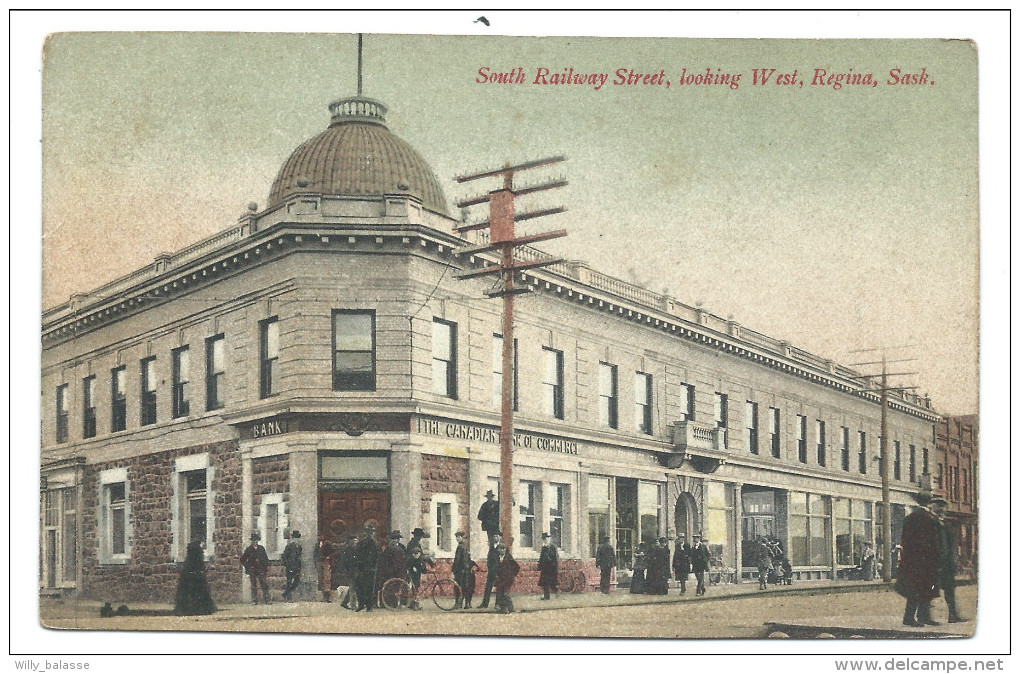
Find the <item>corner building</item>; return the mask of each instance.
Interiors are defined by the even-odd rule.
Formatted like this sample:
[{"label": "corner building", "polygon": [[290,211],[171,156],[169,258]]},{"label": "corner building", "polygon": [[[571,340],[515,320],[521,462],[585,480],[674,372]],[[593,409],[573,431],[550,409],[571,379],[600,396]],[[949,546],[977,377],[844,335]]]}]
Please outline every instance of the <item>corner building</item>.
[{"label": "corner building", "polygon": [[[367,98],[333,102],[329,128],[297,148],[281,169],[264,210],[254,207],[234,226],[42,314],[41,591],[97,598],[171,601],[188,540],[204,541],[215,600],[228,603],[247,596],[237,560],[252,531],[258,531],[272,561],[271,583],[282,589],[280,555],[292,529],[304,534],[306,597],[314,597],[313,549],[317,533],[341,536],[373,520],[382,532],[423,527],[442,568],[454,556],[454,531],[468,531],[474,558],[484,563],[486,542],[475,515],[487,489],[499,490],[500,302],[484,297],[489,281],[455,281],[454,271],[492,263],[486,255],[459,256],[456,250],[482,239],[459,237],[439,182],[423,158],[385,127],[385,106]],[[865,541],[880,545],[879,397],[862,390],[857,373],[704,311],[600,273],[584,263],[564,262],[522,277],[532,291],[517,301],[515,377],[515,553],[524,568],[518,590],[534,589],[542,531],[550,532],[563,557],[591,570],[598,537],[611,536],[623,579],[639,543],[664,535],[704,533],[711,545],[714,582],[741,582],[754,573],[743,543],[764,534],[778,536],[800,578],[839,578],[856,563]],[[927,400],[906,396],[892,400],[888,428],[897,445],[932,449],[936,416]],[[892,487],[893,538],[923,474],[897,471]]]}]

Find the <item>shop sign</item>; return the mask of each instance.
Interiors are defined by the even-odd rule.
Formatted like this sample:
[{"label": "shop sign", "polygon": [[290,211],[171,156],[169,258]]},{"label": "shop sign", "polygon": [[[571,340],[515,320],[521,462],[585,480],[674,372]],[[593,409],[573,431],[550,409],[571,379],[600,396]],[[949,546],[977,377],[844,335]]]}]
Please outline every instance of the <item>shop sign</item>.
[{"label": "shop sign", "polygon": [[[500,433],[498,428],[486,427],[456,422],[450,422],[418,417],[417,422],[417,432],[423,434],[487,444],[499,444]],[[515,432],[513,442],[514,448],[532,449],[577,455],[579,447],[578,441],[523,432]]]},{"label": "shop sign", "polygon": [[252,437],[256,439],[286,433],[288,429],[286,420],[274,419],[276,420],[265,420],[252,424]]}]

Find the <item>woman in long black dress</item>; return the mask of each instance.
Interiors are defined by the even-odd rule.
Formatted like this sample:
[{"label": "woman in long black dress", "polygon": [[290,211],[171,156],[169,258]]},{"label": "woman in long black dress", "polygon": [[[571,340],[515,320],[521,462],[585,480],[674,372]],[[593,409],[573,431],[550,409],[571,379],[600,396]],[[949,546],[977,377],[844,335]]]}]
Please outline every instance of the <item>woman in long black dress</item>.
[{"label": "woman in long black dress", "polygon": [[645,543],[639,543],[634,554],[633,575],[631,581],[630,592],[633,594],[644,594],[646,590],[646,576],[647,562],[646,547]]},{"label": "woman in long black dress", "polygon": [[178,616],[203,615],[209,615],[217,610],[213,602],[206,577],[204,557],[204,550],[198,542],[191,542],[187,547],[187,555],[181,571],[175,602],[174,614]]}]

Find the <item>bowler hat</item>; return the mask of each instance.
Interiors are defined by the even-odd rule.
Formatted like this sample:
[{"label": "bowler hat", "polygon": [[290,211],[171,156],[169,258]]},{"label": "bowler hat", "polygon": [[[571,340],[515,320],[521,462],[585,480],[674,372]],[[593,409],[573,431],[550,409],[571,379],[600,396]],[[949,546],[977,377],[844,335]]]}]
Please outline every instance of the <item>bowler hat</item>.
[{"label": "bowler hat", "polygon": [[390,540],[391,539],[398,539],[402,538],[402,537],[401,533],[397,530],[393,530],[389,535]]},{"label": "bowler hat", "polygon": [[485,494],[486,497],[494,497],[495,495],[494,493],[490,488]]},{"label": "bowler hat", "polygon": [[260,540],[260,533],[258,532],[252,532],[250,539],[254,541]]},{"label": "bowler hat", "polygon": [[417,536],[427,536],[426,532],[421,528],[419,527],[420,528],[416,528],[412,531],[412,535]]},{"label": "bowler hat", "polygon": [[668,541],[667,537],[661,537],[658,539],[660,543],[664,543],[668,542]]},{"label": "bowler hat", "polygon": [[948,501],[944,498],[940,496],[935,496],[930,500],[930,505],[940,504],[944,505],[948,505]]},{"label": "bowler hat", "polygon": [[541,536],[542,539],[546,539],[550,538],[550,535],[551,534],[543,532]]},{"label": "bowler hat", "polygon": [[458,531],[454,534],[456,538],[457,537],[463,537],[465,536],[464,532],[460,531]]},{"label": "bowler hat", "polygon": [[295,530],[291,532],[290,536],[292,539],[294,538],[298,538],[302,537],[300,531],[296,530]]}]

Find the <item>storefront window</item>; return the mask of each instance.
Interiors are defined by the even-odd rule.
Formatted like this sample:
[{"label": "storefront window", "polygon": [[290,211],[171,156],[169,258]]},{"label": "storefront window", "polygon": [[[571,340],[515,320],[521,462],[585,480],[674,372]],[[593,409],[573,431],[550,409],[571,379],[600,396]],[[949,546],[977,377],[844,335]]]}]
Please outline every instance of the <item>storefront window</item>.
[{"label": "storefront window", "polygon": [[530,482],[521,482],[518,500],[520,515],[520,545],[525,548],[533,548],[537,537],[535,530],[535,516],[537,504],[537,498],[538,484]]},{"label": "storefront window", "polygon": [[659,535],[659,518],[661,506],[659,493],[660,493],[659,485],[651,482],[638,482],[638,498],[640,542],[655,542]]},{"label": "storefront window", "polygon": [[589,481],[588,500],[589,522],[589,554],[591,558],[595,556],[602,537],[610,535],[610,477],[590,476]]},{"label": "storefront window", "polygon": [[729,559],[729,542],[734,539],[733,526],[732,504],[729,490],[725,484],[717,482],[706,482],[706,497],[707,532],[703,533],[709,543],[713,566],[724,566],[729,565],[723,561]]},{"label": "storefront window", "polygon": [[547,498],[549,513],[549,533],[552,544],[558,548],[564,548],[564,544],[568,538],[565,531],[564,518],[565,514],[568,510],[568,486],[559,484],[549,484]]},{"label": "storefront window", "polygon": [[831,563],[830,543],[831,518],[826,498],[820,495],[797,492],[790,492],[789,522],[791,563],[795,565],[825,566]]}]

